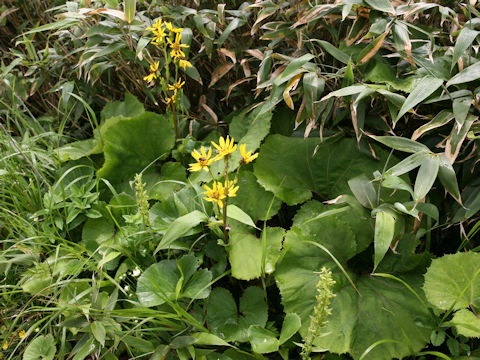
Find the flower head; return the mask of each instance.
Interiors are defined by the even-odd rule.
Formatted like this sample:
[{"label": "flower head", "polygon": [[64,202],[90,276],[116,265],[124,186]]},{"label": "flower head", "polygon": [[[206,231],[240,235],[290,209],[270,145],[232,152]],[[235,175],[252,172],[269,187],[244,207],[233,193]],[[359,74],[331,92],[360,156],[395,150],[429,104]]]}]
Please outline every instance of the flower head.
[{"label": "flower head", "polygon": [[192,67],[192,64],[188,61],[184,59],[181,59],[180,57],[179,62],[179,66],[183,68],[183,70],[186,70],[187,67]]},{"label": "flower head", "polygon": [[184,28],[177,28],[173,27],[171,23],[170,22],[166,22],[164,23],[168,30],[175,33],[179,33],[184,30],[182,29]]},{"label": "flower head", "polygon": [[224,188],[225,190],[225,195],[229,197],[235,197],[236,195],[236,193],[239,188],[239,186],[235,186],[235,182],[227,179],[225,182]]},{"label": "flower head", "polygon": [[181,89],[185,83],[186,82],[181,80],[183,79],[179,78],[173,85],[168,84],[167,86],[168,90],[173,91],[174,91],[175,96],[177,93],[177,91]]},{"label": "flower head", "polygon": [[155,36],[152,40],[151,42],[156,45],[160,45],[163,43],[166,36],[165,28],[163,26],[167,23],[163,23],[161,19],[157,19],[153,25],[152,23],[152,27],[147,27],[146,30],[149,30],[153,32]]},{"label": "flower head", "polygon": [[18,335],[20,339],[23,339],[25,337],[26,333],[26,332],[25,330],[21,330]]},{"label": "flower head", "polygon": [[252,155],[252,151],[246,152],[246,144],[241,144],[240,147],[240,151],[242,156],[242,160],[241,161],[246,164],[250,163],[258,157],[258,153]]},{"label": "flower head", "polygon": [[219,154],[219,158],[221,158],[230,154],[236,151],[237,146],[238,145],[234,144],[234,140],[232,137],[231,140],[227,134],[226,140],[222,137],[220,137],[218,145],[212,141],[212,145],[218,150]]},{"label": "flower head", "polygon": [[173,43],[168,37],[167,40],[170,45],[171,50],[172,49],[170,53],[171,57],[175,59],[178,58],[185,58],[185,54],[182,50],[182,48],[188,48],[189,46],[185,44],[181,44],[181,35],[180,33],[176,33],[175,40]]},{"label": "flower head", "polygon": [[198,162],[196,163],[189,164],[189,171],[196,172],[202,170],[202,169],[207,172],[209,171],[208,166],[217,159],[216,157],[212,158],[211,157],[212,153],[212,149],[210,146],[208,149],[208,154],[206,151],[204,147],[202,146],[199,153],[196,149],[191,153],[192,157]]},{"label": "flower head", "polygon": [[159,66],[159,62],[157,61],[150,65],[150,69],[151,73],[143,78],[145,81],[150,82],[154,79],[158,78],[157,77],[157,73]]},{"label": "flower head", "polygon": [[176,103],[176,94],[172,95],[174,96],[168,97],[166,99],[167,106],[171,106]]},{"label": "flower head", "polygon": [[7,341],[4,341],[2,348],[4,351],[8,349],[9,345]]},{"label": "flower head", "polygon": [[222,183],[214,181],[212,188],[211,188],[206,185],[204,185],[204,189],[206,190],[204,193],[205,196],[204,199],[211,202],[215,202],[220,206],[218,207],[223,208],[223,201],[226,197],[225,193],[225,189]]}]

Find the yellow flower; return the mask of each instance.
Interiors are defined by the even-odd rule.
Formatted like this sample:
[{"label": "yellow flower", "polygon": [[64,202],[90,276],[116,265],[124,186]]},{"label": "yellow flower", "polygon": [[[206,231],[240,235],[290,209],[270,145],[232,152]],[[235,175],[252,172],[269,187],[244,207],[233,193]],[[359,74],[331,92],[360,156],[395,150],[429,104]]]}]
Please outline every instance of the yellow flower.
[{"label": "yellow flower", "polygon": [[23,339],[24,338],[26,334],[25,330],[21,330],[18,335],[20,339]]},{"label": "yellow flower", "polygon": [[171,23],[169,22],[165,22],[165,25],[169,31],[176,33],[178,33],[184,30],[182,29],[184,28],[177,28],[173,27]]},{"label": "yellow flower", "polygon": [[246,152],[246,144],[241,144],[240,147],[240,151],[242,156],[242,160],[241,161],[246,164],[250,163],[258,157],[258,153],[252,155],[252,151]]},{"label": "yellow flower", "polygon": [[158,70],[159,66],[159,62],[157,61],[150,65],[150,69],[151,73],[143,78],[145,81],[150,82],[154,79],[158,78],[156,73]]},{"label": "yellow flower", "polygon": [[185,44],[180,44],[181,39],[181,35],[180,33],[176,33],[175,40],[173,43],[168,37],[167,40],[169,43],[172,50],[171,50],[170,54],[172,58],[184,58],[185,54],[182,50],[182,48],[188,48],[189,46]]},{"label": "yellow flower", "polygon": [[172,85],[167,85],[168,90],[173,91],[176,96],[178,90],[180,90],[185,83],[185,81],[181,81],[183,80],[181,78],[177,80],[177,82]]},{"label": "yellow flower", "polygon": [[179,59],[179,66],[183,68],[185,71],[187,67],[192,67],[192,64],[188,61],[184,59]]},{"label": "yellow flower", "polygon": [[235,186],[235,182],[227,179],[225,182],[224,188],[225,190],[225,195],[229,197],[235,197],[236,195],[236,193],[239,188],[239,186]]},{"label": "yellow flower", "polygon": [[6,340],[3,344],[2,348],[4,351],[8,349],[9,345],[8,347],[8,343]]},{"label": "yellow flower", "polygon": [[168,97],[166,99],[167,106],[174,105],[172,104],[176,103],[176,94],[172,95],[174,96]]},{"label": "yellow flower", "polygon": [[205,196],[204,199],[211,202],[216,202],[220,208],[223,208],[223,201],[226,197],[225,192],[225,188],[224,188],[222,183],[214,181],[212,188],[211,188],[206,185],[204,185],[204,189],[206,190],[204,193]]},{"label": "yellow flower", "polygon": [[164,42],[166,34],[163,28],[162,28],[159,30],[154,32],[155,36],[151,41],[154,45],[162,45]]},{"label": "yellow flower", "polygon": [[218,150],[219,154],[218,158],[221,158],[235,152],[237,145],[234,145],[234,140],[232,137],[231,140],[227,134],[226,140],[222,137],[220,137],[218,145],[212,141],[212,145]]},{"label": "yellow flower", "polygon": [[211,157],[212,153],[212,149],[210,146],[208,149],[208,154],[206,151],[204,147],[202,145],[201,149],[201,153],[196,150],[195,150],[191,153],[192,157],[198,162],[196,163],[189,164],[189,171],[195,172],[199,171],[203,169],[204,171],[208,172],[208,167],[212,162],[216,161],[216,157],[212,158]]},{"label": "yellow flower", "polygon": [[162,21],[161,19],[157,19],[152,25],[152,27],[148,27],[145,29],[153,32],[156,32],[162,29]]}]

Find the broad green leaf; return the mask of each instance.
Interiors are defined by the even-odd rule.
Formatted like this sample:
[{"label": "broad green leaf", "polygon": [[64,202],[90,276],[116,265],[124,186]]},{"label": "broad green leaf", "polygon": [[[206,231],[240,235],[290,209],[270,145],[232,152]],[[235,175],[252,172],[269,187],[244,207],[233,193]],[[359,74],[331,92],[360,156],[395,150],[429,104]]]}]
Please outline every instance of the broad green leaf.
[{"label": "broad green leaf", "polygon": [[287,341],[300,329],[301,325],[301,320],[299,316],[295,313],[288,313],[284,318],[284,319],[279,339],[279,345],[283,344]]},{"label": "broad green leaf", "polygon": [[361,92],[368,88],[368,85],[358,84],[357,85],[353,85],[346,87],[340,89],[329,93],[329,94],[325,96],[321,99],[322,101],[330,98],[335,96],[336,97],[352,96],[351,95],[362,93]]},{"label": "broad green leaf", "polygon": [[208,218],[205,214],[197,210],[191,212],[178,218],[170,224],[162,239],[155,250],[155,253],[161,250],[166,249],[176,240],[183,236],[187,233],[193,228],[203,222],[207,222]]},{"label": "broad green leaf", "polygon": [[391,0],[365,0],[366,3],[372,7],[372,8],[383,12],[394,13],[395,11],[390,1]]},{"label": "broad green leaf", "polygon": [[262,354],[265,353],[271,353],[279,350],[279,342],[274,333],[273,332],[262,327],[257,325],[249,326],[248,336],[253,352]]},{"label": "broad green leaf", "polygon": [[336,59],[345,64],[349,64],[348,63],[350,59],[350,56],[337,48],[335,46],[328,42],[323,40],[313,40],[319,43],[326,51]]},{"label": "broad green leaf", "polygon": [[102,217],[103,218],[92,219],[88,219],[84,225],[82,229],[82,240],[87,244],[100,244],[108,240],[113,239],[115,233],[115,229],[114,224],[108,221]]},{"label": "broad green leaf", "polygon": [[468,132],[473,124],[479,117],[472,115],[468,115],[463,124],[460,125],[456,122],[447,140],[445,148],[445,153],[451,163],[453,163],[460,152],[461,146],[466,137]]},{"label": "broad green leaf", "polygon": [[480,77],[480,62],[478,62],[474,64],[469,66],[459,73],[457,74],[453,77],[446,83],[446,87],[450,87],[448,86],[453,85],[461,84],[469,82],[476,80]]},{"label": "broad green leaf", "polygon": [[275,197],[273,193],[267,191],[258,183],[255,175],[250,171],[241,169],[238,175],[238,186],[240,187],[236,197],[231,198],[229,202],[237,206],[243,210],[256,222],[259,220],[268,220],[277,214],[281,206],[281,201]]},{"label": "broad green leaf", "polygon": [[253,227],[258,229],[253,221],[250,216],[246,213],[240,208],[235,205],[228,205],[227,208],[227,217],[238,221],[249,226]]},{"label": "broad green leaf", "polygon": [[309,116],[312,116],[314,112],[315,101],[317,101],[324,90],[325,85],[325,81],[314,72],[310,72],[303,75],[303,89],[304,97],[306,104],[308,104],[305,108]]},{"label": "broad green leaf", "polygon": [[301,67],[307,63],[315,57],[314,55],[310,54],[306,54],[300,57],[292,59],[289,64],[282,73],[273,80],[273,84],[277,87],[286,82],[298,74]]},{"label": "broad green leaf", "polygon": [[428,152],[430,151],[428,147],[420,143],[407,138],[400,137],[396,136],[370,136],[374,139],[387,146],[400,151],[412,153],[423,152]]},{"label": "broad green leaf", "polygon": [[[168,301],[174,301],[180,298],[199,299],[203,299],[208,297],[210,293],[210,283],[212,279],[212,273],[205,269],[198,270],[198,262],[193,255],[187,255],[177,261],[173,260],[164,260],[152,265],[144,271],[138,280],[136,293],[139,300],[143,306],[150,307],[160,305]],[[177,285],[180,281],[180,292],[178,292]],[[190,275],[185,276],[186,272]]]},{"label": "broad green leaf", "polygon": [[479,33],[479,31],[474,30],[467,26],[464,26],[455,42],[454,54],[452,60],[451,69],[453,69],[456,64],[460,58],[460,57],[464,55],[475,39]]},{"label": "broad green leaf", "polygon": [[77,160],[83,157],[90,155],[97,145],[97,140],[94,138],[78,141],[76,141],[65,145],[55,150],[57,152],[59,159],[63,162],[73,160]]},{"label": "broad green leaf", "polygon": [[468,337],[473,337],[480,338],[480,319],[472,311],[465,309],[456,312],[453,317],[449,323],[455,326],[458,334]]},{"label": "broad green leaf", "polygon": [[[284,233],[283,229],[279,228],[267,228],[261,239],[255,237],[255,235],[246,231],[241,228],[234,227],[230,232],[230,239],[229,260],[232,270],[232,276],[238,279],[245,280],[251,280],[260,277],[262,272],[262,267],[267,273],[271,273],[275,270],[276,263],[281,254],[282,244]],[[263,236],[265,236],[266,245],[265,250],[265,254],[263,254]],[[261,262],[264,261],[263,267]]]},{"label": "broad green leaf", "polygon": [[[278,264],[275,276],[282,298],[285,313],[296,312],[303,322],[299,333],[305,338],[316,301],[318,276],[317,272],[324,266],[332,270],[336,284],[333,290],[336,295],[331,304],[332,314],[327,318],[328,322],[321,336],[314,340],[314,345],[335,353],[349,353],[357,360],[371,344],[386,338],[396,340],[401,344],[384,344],[371,350],[368,359],[381,360],[388,358],[402,358],[420,351],[428,342],[432,326],[428,309],[402,284],[394,280],[377,278],[363,275],[361,270],[358,275],[349,272],[361,295],[350,285],[334,260],[326,252],[310,243],[311,240],[325,246],[340,264],[348,269],[346,262],[364,249],[355,238],[357,230],[361,227],[368,227],[365,223],[349,230],[353,223],[340,221],[337,217],[348,212],[309,222],[308,218],[315,217],[318,212],[312,206],[316,202],[311,202],[303,206],[295,218],[292,228],[287,234],[284,244],[286,253]],[[422,281],[421,270],[416,274],[411,267],[408,273],[401,276],[417,293]],[[417,325],[423,322],[424,326]]]},{"label": "broad green leaf", "polygon": [[429,152],[425,151],[419,151],[409,156],[392,167],[386,171],[388,175],[399,176],[403,174],[407,173],[412,170],[424,163],[430,156]]},{"label": "broad green leaf", "polygon": [[457,310],[465,308],[472,304],[480,298],[480,253],[469,252],[446,255],[433,260],[425,275],[425,280],[424,289],[427,299],[432,305],[441,310]]},{"label": "broad green leaf", "polygon": [[133,20],[135,16],[136,6],[136,0],[124,0],[124,9],[125,17],[128,23],[130,24]]},{"label": "broad green leaf", "polygon": [[216,335],[204,332],[197,332],[190,335],[198,340],[195,342],[197,345],[218,346],[232,346],[224,340],[217,336]]},{"label": "broad green leaf", "polygon": [[23,360],[53,360],[55,356],[56,352],[55,340],[52,335],[47,335],[45,336],[41,335],[32,340],[28,345],[23,355]]},{"label": "broad green leaf", "polygon": [[244,292],[240,299],[239,309],[237,311],[237,306],[233,297],[229,291],[223,288],[218,287],[213,290],[209,299],[207,315],[207,320],[211,331],[219,337],[228,341],[248,342],[248,330],[250,326],[255,325],[262,327],[266,325],[268,316],[267,313],[267,305],[265,302],[263,291],[261,288],[250,286]]},{"label": "broad green leaf", "polygon": [[143,174],[143,180],[146,184],[145,190],[147,191],[147,195],[149,199],[154,199],[164,201],[168,199],[175,191],[179,191],[187,182],[185,169],[180,162],[168,162],[163,164],[160,172],[160,176],[158,176],[156,171],[154,174]]},{"label": "broad green leaf", "polygon": [[413,198],[413,190],[411,186],[404,180],[398,176],[394,175],[392,175],[388,172],[383,175],[381,183],[383,187],[391,189],[395,189],[408,191]]},{"label": "broad green leaf", "polygon": [[469,97],[455,99],[452,104],[453,112],[456,121],[459,126],[463,125],[468,114],[473,101],[473,99],[470,95]]},{"label": "broad green leaf", "polygon": [[246,23],[246,20],[239,17],[233,17],[233,19],[223,31],[219,38],[218,37],[217,44],[218,48],[220,48],[225,41],[233,31],[242,26]]},{"label": "broad green leaf", "polygon": [[349,180],[348,183],[350,189],[356,198],[364,207],[372,209],[374,208],[377,200],[377,195],[375,189],[373,185],[364,174],[361,175]]},{"label": "broad green leaf", "polygon": [[457,201],[461,201],[460,198],[460,192],[458,186],[456,175],[452,165],[446,156],[443,154],[439,156],[439,164],[438,177],[442,184],[445,188]]},{"label": "broad green leaf", "polygon": [[107,103],[104,107],[101,112],[101,120],[104,121],[110,118],[118,116],[129,117],[136,117],[140,115],[145,112],[143,104],[132,94],[126,93],[124,101],[115,101]]},{"label": "broad green leaf", "polygon": [[376,215],[375,230],[374,249],[375,247],[374,268],[374,272],[378,265],[384,257],[390,246],[394,236],[395,226],[395,218],[389,213],[385,211],[379,211]]},{"label": "broad green leaf", "polygon": [[104,326],[101,322],[97,321],[93,321],[95,322],[92,322],[91,327],[92,333],[97,341],[104,347],[105,343],[106,331]]},{"label": "broad green leaf", "polygon": [[254,172],[260,183],[266,190],[271,191],[279,198],[290,205],[301,203],[311,198],[313,193],[318,194],[325,199],[332,198],[349,191],[348,180],[363,173],[369,175],[383,166],[388,154],[384,149],[375,148],[376,155],[382,160],[377,161],[359,152],[355,140],[346,138],[335,141],[322,141],[318,138],[291,138],[278,135],[270,135],[259,151],[260,155],[254,166]]},{"label": "broad green leaf", "polygon": [[440,161],[438,156],[430,156],[420,167],[417,175],[414,187],[414,200],[417,202],[424,198],[427,195],[434,183],[438,173]]},{"label": "broad green leaf", "polygon": [[432,76],[425,76],[417,82],[416,86],[406,99],[396,118],[395,122],[399,120],[402,116],[414,107],[420,103],[434,92],[443,84],[443,80]]},{"label": "broad green leaf", "polygon": [[425,133],[431,130],[442,126],[446,124],[454,118],[454,117],[453,113],[446,110],[443,110],[437,114],[433,119],[426,124],[416,129],[412,135],[412,140],[416,140]]},{"label": "broad green leaf", "polygon": [[119,116],[107,119],[101,129],[101,133],[104,144],[105,163],[102,168],[98,170],[97,175],[100,178],[105,178],[112,182],[120,182],[131,179],[136,173],[140,173],[147,166],[159,158],[166,157],[174,146],[175,136],[172,126],[166,117],[153,113],[146,112],[136,117],[130,118],[126,118]]}]

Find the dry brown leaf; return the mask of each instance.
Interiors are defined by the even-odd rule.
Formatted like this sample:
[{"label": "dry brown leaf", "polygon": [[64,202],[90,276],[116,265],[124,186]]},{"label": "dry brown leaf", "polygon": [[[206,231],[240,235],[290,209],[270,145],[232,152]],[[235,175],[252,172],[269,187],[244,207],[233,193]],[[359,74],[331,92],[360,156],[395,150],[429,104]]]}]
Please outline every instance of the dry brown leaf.
[{"label": "dry brown leaf", "polygon": [[293,29],[299,26],[307,23],[314,18],[319,14],[324,11],[334,6],[336,6],[332,4],[323,4],[325,5],[321,5],[301,18],[290,27],[290,29]]},{"label": "dry brown leaf", "polygon": [[300,79],[303,75],[303,73],[301,73],[292,78],[288,83],[283,93],[283,97],[285,102],[290,109],[294,111],[294,106],[293,101],[290,95],[290,91],[295,89],[298,84]]},{"label": "dry brown leaf", "polygon": [[233,88],[245,82],[252,80],[254,78],[245,78],[238,80],[229,86],[226,96],[221,100],[228,100],[228,99]]},{"label": "dry brown leaf", "polygon": [[304,96],[303,99],[296,116],[294,128],[295,131],[298,127],[303,121],[299,121],[303,110],[304,110],[306,104],[306,100]]},{"label": "dry brown leaf", "polygon": [[215,113],[207,104],[203,103],[202,106],[203,109],[209,114],[216,124],[218,123],[218,117]]},{"label": "dry brown leaf", "polygon": [[243,69],[245,77],[249,77],[251,76],[251,72],[248,61],[247,59],[242,59],[240,63]]},{"label": "dry brown leaf", "polygon": [[358,142],[360,141],[361,135],[362,134],[359,134],[358,124],[357,111],[356,107],[352,101],[350,104],[350,107],[352,122],[354,129],[357,141]]},{"label": "dry brown leaf", "polygon": [[234,66],[234,64],[224,64],[215,70],[212,74],[212,76],[211,81],[208,87],[210,88],[211,87],[220,79],[231,70]]},{"label": "dry brown leaf", "polygon": [[236,57],[234,52],[224,48],[222,48],[218,50],[220,53],[230,58],[234,64],[237,62]]},{"label": "dry brown leaf", "polygon": [[100,13],[104,13],[118,18],[124,21],[127,21],[124,12],[119,10],[103,8],[99,8],[99,9],[92,10],[87,13],[88,15],[92,15]]},{"label": "dry brown leaf", "polygon": [[264,56],[263,52],[257,49],[250,49],[246,50],[250,55],[262,61],[264,57]]},{"label": "dry brown leaf", "polygon": [[388,34],[389,32],[389,28],[387,28],[387,30],[380,36],[381,37],[375,40],[378,41],[372,49],[358,62],[360,65],[363,64],[372,58],[378,51],[381,47],[385,38]]}]

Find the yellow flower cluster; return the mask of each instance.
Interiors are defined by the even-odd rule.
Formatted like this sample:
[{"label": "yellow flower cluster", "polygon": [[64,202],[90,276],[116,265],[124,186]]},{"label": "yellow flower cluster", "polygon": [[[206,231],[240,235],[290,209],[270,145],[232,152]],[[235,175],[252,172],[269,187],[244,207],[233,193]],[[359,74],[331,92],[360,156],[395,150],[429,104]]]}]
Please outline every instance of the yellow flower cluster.
[{"label": "yellow flower cluster", "polygon": [[228,197],[235,197],[236,193],[240,186],[235,186],[234,181],[226,180],[224,185],[220,182],[216,181],[213,182],[212,188],[206,185],[204,185],[205,190],[204,195],[205,195],[204,199],[211,202],[216,202],[221,209],[224,205],[224,200]]},{"label": "yellow flower cluster", "polygon": [[150,65],[150,74],[144,77],[143,79],[148,82],[150,82],[154,80],[152,79],[157,79],[158,74],[159,62],[157,61]]},{"label": "yellow flower cluster", "polygon": [[[235,144],[234,139],[228,136],[225,138],[220,136],[218,144],[212,141],[211,143],[217,151],[217,155],[212,158],[212,148],[210,145],[207,150],[203,145],[199,151],[195,150],[191,153],[192,157],[196,160],[196,163],[189,164],[189,171],[194,172],[202,170],[202,169],[208,173],[210,164],[225,157],[227,163],[231,155],[237,150],[237,144]],[[214,181],[212,187],[204,185],[205,190],[204,194],[207,201],[215,202],[222,208],[227,197],[234,197],[239,187],[235,186],[236,180],[234,181],[228,180],[225,173],[225,183]],[[252,151],[246,152],[246,144],[240,144],[240,150],[241,156],[240,165],[250,163],[258,157],[258,153],[252,155]]]}]

